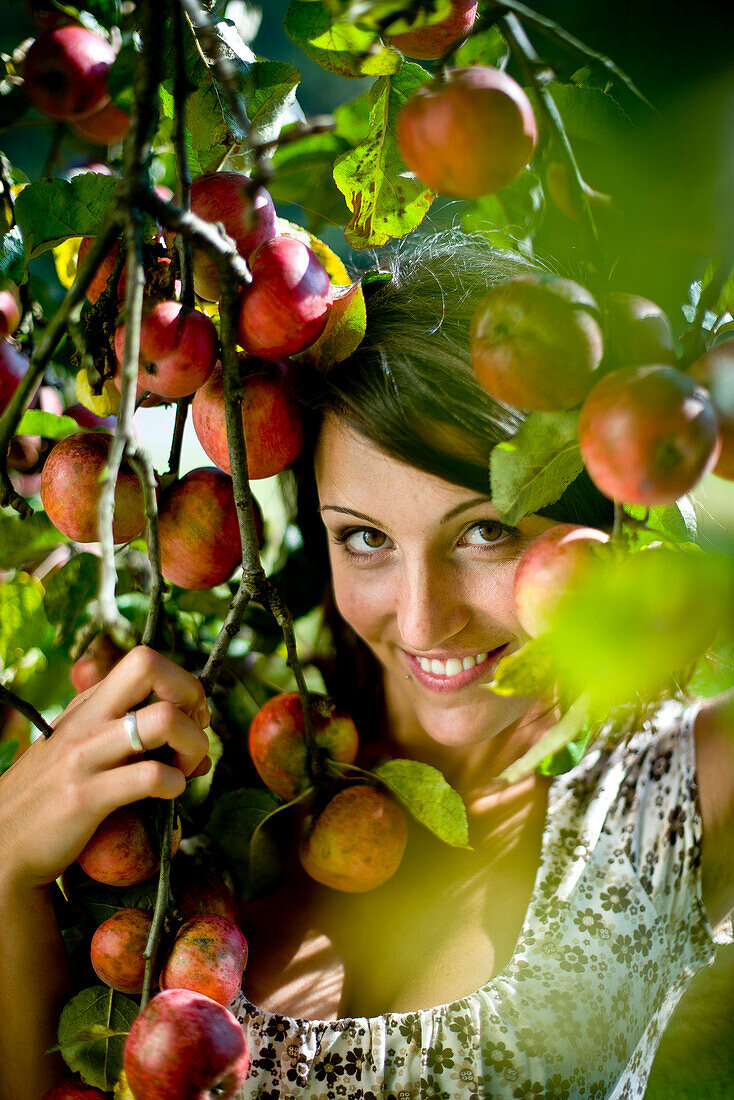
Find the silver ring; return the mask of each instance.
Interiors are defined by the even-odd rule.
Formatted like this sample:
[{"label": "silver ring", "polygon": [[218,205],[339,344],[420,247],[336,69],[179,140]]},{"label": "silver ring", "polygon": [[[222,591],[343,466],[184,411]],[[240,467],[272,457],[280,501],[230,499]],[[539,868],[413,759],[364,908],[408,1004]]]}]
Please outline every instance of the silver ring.
[{"label": "silver ring", "polygon": [[128,712],[123,719],[133,752],[137,754],[143,753],[145,750],[139,735],[136,716],[134,712]]}]

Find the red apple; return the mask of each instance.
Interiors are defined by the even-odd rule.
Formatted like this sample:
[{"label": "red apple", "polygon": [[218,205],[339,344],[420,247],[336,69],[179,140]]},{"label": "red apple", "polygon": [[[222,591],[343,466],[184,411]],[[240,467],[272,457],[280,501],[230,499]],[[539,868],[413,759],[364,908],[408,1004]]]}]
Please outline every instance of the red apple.
[{"label": "red apple", "polygon": [[3,289],[0,293],[0,336],[4,337],[13,335],[19,325],[21,317],[21,313],[17,290]]},{"label": "red apple", "polygon": [[162,574],[166,580],[187,589],[207,589],[226,581],[240,562],[242,554],[237,511],[230,477],[217,468],[200,468],[189,472],[171,486],[162,501],[159,511],[159,525]]},{"label": "red apple", "polygon": [[718,418],[706,391],[685,374],[666,365],[650,365],[614,371],[602,378],[590,392],[581,409],[578,432],[581,454],[590,477],[607,497],[621,502],[653,506],[672,503],[693,487],[715,464],[719,453]]},{"label": "red apple", "polygon": [[[268,788],[285,801],[290,801],[310,785],[302,708],[299,694],[295,691],[276,695],[265,703],[254,717],[250,726],[248,740],[250,754],[258,774]],[[359,743],[357,730],[351,718],[343,711],[335,711],[329,719],[311,709],[311,717],[316,744],[327,758],[350,764],[356,760]]]},{"label": "red apple", "polygon": [[719,419],[719,434],[721,445],[721,454],[712,470],[717,476],[734,481],[734,340],[728,340],[704,353],[687,369],[687,374],[698,384],[704,387],[708,392]]},{"label": "red apple", "polygon": [[606,299],[606,337],[607,361],[619,367],[643,366],[651,363],[673,365],[676,361],[672,329],[667,315],[656,303],[639,295],[619,292],[614,292]]},{"label": "red apple", "polygon": [[514,601],[518,619],[525,632],[534,637],[551,629],[558,608],[570,588],[604,557],[603,545],[609,542],[609,534],[594,528],[579,527],[568,524],[560,524],[542,533],[522,554],[514,576]]},{"label": "red apple", "polygon": [[75,1078],[71,1078],[53,1087],[45,1092],[41,1100],[108,1100],[108,1094],[92,1086],[87,1085]]},{"label": "red apple", "polygon": [[[269,193],[264,189],[259,187],[251,199],[248,189],[249,178],[244,174],[233,172],[217,172],[204,175],[192,182],[190,203],[192,212],[205,221],[222,224],[228,235],[234,240],[238,252],[246,261],[264,241],[276,236],[275,208]],[[219,300],[221,291],[217,262],[198,248],[193,254],[195,292],[201,298],[211,301]]]},{"label": "red apple", "polygon": [[550,276],[530,274],[516,277],[494,286],[482,300],[474,315],[471,327],[472,365],[479,384],[494,398],[512,406],[533,411],[557,411],[571,408],[581,402],[592,384],[603,353],[603,340],[595,301],[587,290],[575,282]]},{"label": "red apple", "polygon": [[450,69],[445,78],[422,85],[402,107],[397,120],[397,135],[400,151],[407,166],[432,191],[459,198],[475,198],[502,188],[517,177],[533,155],[537,139],[537,126],[530,101],[520,85],[506,73],[488,66],[473,66],[465,69]]},{"label": "red apple", "polygon": [[[215,366],[218,349],[218,335],[212,320],[205,314],[197,310],[188,308],[176,301],[165,300],[148,304],[144,310],[140,332],[140,355],[138,377],[138,391],[147,390],[157,395],[172,399],[191,395],[207,380]],[[118,366],[115,376],[116,386],[121,387],[121,366],[124,353],[126,325],[122,324],[115,329],[114,343]]]},{"label": "red apple", "polygon": [[177,861],[177,880],[174,891],[176,902],[176,909],[184,922],[197,915],[213,914],[225,917],[239,926],[240,920],[239,907],[232,891],[221,876],[209,866],[198,864],[191,866],[185,863],[181,870],[180,857]]},{"label": "red apple", "polygon": [[[99,480],[109,455],[112,437],[103,433],[82,432],[56,443],[43,466],[40,491],[43,505],[50,520],[59,531],[78,542],[98,542],[97,509],[102,487]],[[121,467],[115,492],[113,535],[116,543],[126,542],[140,535],[145,525],[143,491],[136,474],[124,462]]]},{"label": "red apple", "polygon": [[224,1005],[230,1004],[240,989],[248,955],[248,945],[240,927],[225,917],[213,914],[206,914],[192,917],[179,929],[160,976],[160,989],[184,988],[196,991]]},{"label": "red apple", "polygon": [[478,5],[477,0],[451,0],[451,10],[448,16],[438,23],[407,32],[391,35],[390,44],[409,57],[425,60],[438,59],[448,50],[450,46],[468,34],[474,24]]},{"label": "red apple", "polygon": [[[157,871],[159,866],[159,857],[157,846],[151,837],[146,819],[136,803],[120,807],[108,816],[97,829],[78,858],[78,862],[86,874],[96,881],[115,886],[130,886],[144,881]],[[173,850],[177,850],[181,837],[180,821],[174,833]]]},{"label": "red apple", "polygon": [[[248,371],[243,380],[244,391],[241,408],[247,453],[249,479],[265,478],[281,472],[293,463],[300,453],[303,445],[303,429],[300,411],[291,396],[286,376],[271,364],[243,358],[243,365]],[[192,407],[192,416],[195,432],[207,456],[224,472],[232,474],[226,430],[222,368],[218,365],[206,383],[196,391]],[[254,373],[259,367],[263,368],[261,373]]]},{"label": "red apple", "polygon": [[115,104],[110,101],[99,111],[73,123],[72,127],[76,133],[93,144],[106,145],[114,144],[123,140],[129,130],[130,122],[130,116]]},{"label": "red apple", "polygon": [[304,823],[299,853],[302,866],[311,877],[325,885],[346,892],[364,892],[382,885],[398,870],[407,841],[408,829],[405,816],[395,802],[383,791],[365,784],[356,784],[344,788],[335,795],[316,818],[308,817]]},{"label": "red apple", "polygon": [[0,338],[0,413],[7,407],[21,379],[28,370],[29,362],[28,358],[17,349],[14,343],[8,339]]},{"label": "red apple", "polygon": [[253,283],[242,289],[238,333],[240,345],[250,354],[268,359],[275,359],[295,354],[310,346],[322,334],[333,299],[333,292],[327,272],[314,252],[295,237],[281,236],[266,240],[249,259]]},{"label": "red apple", "polygon": [[79,658],[72,665],[70,672],[70,679],[78,694],[100,682],[125,654],[125,650],[121,649],[107,633],[99,633],[90,643]]},{"label": "red apple", "polygon": [[90,956],[93,969],[102,982],[120,992],[132,995],[141,993],[143,989],[145,969],[144,952],[152,925],[151,913],[138,908],[122,908],[98,926],[92,938],[90,949]]},{"label": "red apple", "polygon": [[54,119],[75,120],[99,111],[109,100],[107,89],[107,73],[114,60],[114,51],[106,39],[79,25],[67,25],[43,32],[29,49],[24,65],[24,87],[34,106],[42,113]]},{"label": "red apple", "polygon": [[154,997],[134,1021],[125,1045],[123,1063],[128,1082],[136,1100],[211,1100],[215,1095],[221,1100],[231,1098],[243,1085],[249,1069],[249,1056],[243,1028],[222,1005],[203,995],[186,989],[163,990]]}]

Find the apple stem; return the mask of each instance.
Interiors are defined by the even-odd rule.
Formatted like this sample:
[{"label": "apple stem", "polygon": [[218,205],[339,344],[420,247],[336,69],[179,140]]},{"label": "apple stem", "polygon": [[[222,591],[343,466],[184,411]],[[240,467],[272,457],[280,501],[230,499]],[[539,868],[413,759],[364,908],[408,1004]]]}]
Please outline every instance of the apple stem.
[{"label": "apple stem", "polygon": [[[174,69],[174,146],[180,208],[186,212],[190,211],[191,178],[186,145],[186,110],[187,100],[191,87],[186,74],[183,34],[183,14],[179,4],[174,3],[172,14]],[[184,234],[177,234],[176,239],[180,268],[181,286],[181,300],[184,305],[191,307],[195,305],[193,275],[193,256],[190,238]]]},{"label": "apple stem", "polygon": [[179,398],[176,404],[176,414],[171,448],[169,456],[167,473],[164,477],[169,480],[176,480],[179,475],[181,453],[185,426],[192,397]]},{"label": "apple stem", "polygon": [[264,815],[256,825],[251,835],[248,847],[250,869],[253,865],[254,855],[254,843],[260,831],[270,819],[281,812],[310,799],[314,793],[314,788],[309,786],[297,796],[289,801],[276,807]]},{"label": "apple stem", "polygon": [[144,981],[141,999],[140,1010],[144,1009],[150,998],[155,964],[170,898],[170,867],[172,856],[172,845],[174,826],[176,818],[176,800],[170,800],[167,810],[161,845],[159,877],[152,923],[145,949],[143,954],[145,959]]}]

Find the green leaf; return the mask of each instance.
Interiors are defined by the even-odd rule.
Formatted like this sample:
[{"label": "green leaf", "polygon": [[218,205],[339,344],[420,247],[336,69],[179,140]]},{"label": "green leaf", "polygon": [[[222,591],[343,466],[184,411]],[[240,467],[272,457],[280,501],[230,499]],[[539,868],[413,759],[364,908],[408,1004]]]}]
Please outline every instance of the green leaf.
[{"label": "green leaf", "polygon": [[5,233],[0,240],[0,279],[6,279],[16,284],[22,283],[25,277],[26,269],[25,248],[21,228],[16,225]]},{"label": "green leaf", "polygon": [[395,131],[397,114],[404,103],[428,78],[428,73],[419,65],[407,64],[397,75],[377,80],[370,91],[370,133],[359,146],[339,157],[334,166],[334,179],[353,215],[345,230],[345,238],[352,247],[359,249],[384,244],[391,239],[403,237],[422,221],[434,196],[406,171],[399,153]]},{"label": "green leaf", "polygon": [[490,455],[490,478],[493,502],[501,519],[514,524],[524,516],[558,500],[565,489],[581,471],[583,464],[579,451],[576,430],[578,411],[531,414],[513,439],[495,446]]},{"label": "green leaf", "polygon": [[21,742],[16,738],[0,742],[0,775],[4,774],[10,767],[14,760]]},{"label": "green leaf", "polygon": [[113,102],[121,109],[129,113],[132,109],[134,98],[133,83],[135,67],[138,55],[135,38],[127,34],[107,75],[107,88]]},{"label": "green leaf", "polygon": [[637,528],[632,531],[631,544],[641,546],[662,538],[676,543],[687,542],[695,542],[697,530],[696,515],[692,503],[684,497],[672,505],[653,507],[649,509],[639,505],[628,505],[625,510],[636,519],[645,521],[649,531],[641,530]]},{"label": "green leaf", "polygon": [[555,672],[551,646],[546,636],[528,640],[520,649],[501,658],[495,670],[494,679],[486,686],[496,694],[503,696],[521,696],[536,697],[542,694],[552,686],[555,678]]},{"label": "green leaf", "polygon": [[30,409],[24,413],[16,430],[16,435],[26,435],[41,436],[48,439],[61,440],[80,432],[80,424],[71,417],[43,411],[36,409]]},{"label": "green leaf", "polygon": [[372,771],[401,802],[416,820],[447,844],[457,847],[468,847],[468,824],[465,806],[459,794],[450,786],[441,772],[428,764],[408,759],[396,759],[383,762]]},{"label": "green leaf", "polygon": [[209,770],[205,775],[196,777],[187,781],[187,787],[182,798],[182,807],[185,812],[203,803],[209,794],[217,765],[223,754],[224,749],[222,741],[211,727],[207,727],[205,731],[209,741],[208,753],[211,763]]},{"label": "green leaf", "polygon": [[500,191],[483,196],[472,202],[463,216],[463,226],[468,231],[481,232],[489,236],[497,247],[517,248],[538,229],[544,214],[544,193],[538,176],[527,167],[516,179]]},{"label": "green leaf", "polygon": [[510,55],[509,47],[498,28],[493,26],[486,30],[470,37],[454,55],[454,64],[458,67],[468,67],[472,65],[486,65],[494,67],[504,67]]},{"label": "green leaf", "polygon": [[336,159],[350,147],[347,141],[333,133],[307,135],[298,141],[282,145],[276,150],[272,160],[274,176],[268,183],[268,190],[276,205],[287,203],[300,204],[308,217],[309,228],[315,232],[322,224],[343,225],[348,221],[349,214],[342,195],[333,181],[333,166]]},{"label": "green leaf", "polygon": [[420,9],[412,16],[403,14],[406,8],[406,0],[349,0],[346,10],[347,17],[361,26],[378,31],[386,21],[391,20],[386,32],[392,35],[420,29],[441,22],[451,14],[452,6],[450,0],[430,0],[421,4]]},{"label": "green leaf", "polygon": [[594,731],[594,723],[586,722],[582,728],[580,733],[559,750],[546,756],[534,770],[539,774],[549,776],[564,774],[577,765],[581,760],[588,746]]},{"label": "green leaf", "polygon": [[548,89],[560,113],[567,133],[572,142],[580,140],[595,145],[618,146],[628,141],[633,131],[633,125],[629,117],[612,96],[598,89],[576,84],[563,84],[555,81],[548,84]]},{"label": "green leaf", "polygon": [[122,1070],[124,1042],[139,1009],[135,1001],[104,986],[93,986],[81,991],[66,1004],[61,1014],[58,1033],[59,1048],[66,1063],[72,1071],[80,1073],[86,1083],[102,1090],[111,1092]]},{"label": "green leaf", "polygon": [[19,662],[35,647],[43,648],[49,641],[50,629],[43,607],[44,588],[40,581],[21,571],[0,586],[0,660],[6,668]]},{"label": "green leaf", "polygon": [[214,810],[204,831],[217,845],[239,888],[248,900],[257,896],[277,883],[281,870],[281,860],[278,842],[269,826],[259,829],[251,852],[251,841],[255,830],[271,812],[280,806],[278,799],[268,791],[246,788],[229,792],[217,800]]},{"label": "green leaf", "polygon": [[[97,926],[123,908],[139,908],[152,911],[155,905],[158,882],[157,873],[142,883],[127,887],[109,886],[95,881],[86,876],[77,865],[64,874],[64,891],[73,908],[87,920]],[[78,874],[78,881],[74,880]]]},{"label": "green leaf", "polygon": [[90,172],[75,176],[72,180],[57,179],[41,179],[30,183],[19,193],[15,202],[15,216],[23,234],[27,258],[32,258],[69,237],[95,235],[100,231],[119,182],[116,178]]},{"label": "green leaf", "polygon": [[402,54],[392,48],[380,45],[374,31],[364,30],[349,22],[343,10],[329,11],[327,5],[306,0],[291,0],[286,16],[284,26],[291,40],[319,65],[344,77],[383,76],[397,72],[403,62]]},{"label": "green leaf", "polygon": [[294,66],[284,62],[259,60],[251,66],[244,82],[244,93],[251,126],[251,137],[259,141],[270,141],[279,134],[284,117],[288,114],[296,101],[295,90],[300,80],[300,74]]},{"label": "green leaf", "polygon": [[338,106],[334,109],[335,127],[335,134],[346,141],[350,147],[356,146],[366,138],[369,132],[371,107],[370,94],[365,92],[354,99]]},{"label": "green leaf", "polygon": [[503,771],[498,778],[499,781],[509,784],[515,783],[544,765],[548,757],[559,753],[578,737],[589,716],[590,707],[589,698],[584,694],[579,697],[557,723],[553,726],[520,758]]},{"label": "green leaf", "polygon": [[43,512],[37,512],[23,519],[13,512],[0,511],[0,569],[7,570],[21,567],[27,564],[37,562],[56,546],[71,541],[54,527]]},{"label": "green leaf", "polygon": [[50,576],[45,590],[44,603],[47,619],[56,627],[56,642],[60,642],[71,635],[83,614],[85,606],[96,593],[99,579],[99,558],[87,552],[82,552],[71,557],[69,561]]}]

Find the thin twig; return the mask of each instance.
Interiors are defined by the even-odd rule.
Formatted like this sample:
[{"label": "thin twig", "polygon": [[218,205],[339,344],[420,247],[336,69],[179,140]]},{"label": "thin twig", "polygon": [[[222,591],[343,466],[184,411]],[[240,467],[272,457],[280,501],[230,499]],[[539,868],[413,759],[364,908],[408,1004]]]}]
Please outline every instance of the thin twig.
[{"label": "thin twig", "polygon": [[176,414],[171,447],[169,455],[167,474],[165,476],[166,480],[176,480],[179,475],[181,453],[185,426],[192,397],[179,398],[176,404]]},{"label": "thin twig", "polygon": [[149,1002],[158,949],[170,900],[170,867],[172,856],[172,843],[176,817],[176,802],[172,799],[169,803],[161,844],[159,877],[152,923],[145,949],[143,954],[145,961],[144,980],[140,1006],[141,1012]]},{"label": "thin twig", "polygon": [[0,704],[10,707],[25,716],[40,732],[44,738],[49,738],[54,730],[34,706],[0,684]]},{"label": "thin twig", "polygon": [[157,485],[154,467],[144,450],[138,450],[135,454],[129,456],[130,465],[136,473],[143,489],[147,526],[146,530],[147,554],[150,565],[150,587],[147,617],[141,641],[142,645],[154,647],[156,638],[164,585],[161,574],[161,553],[157,501]]},{"label": "thin twig", "polygon": [[[183,35],[183,17],[180,5],[174,2],[172,15],[173,33],[174,84],[174,142],[178,188],[178,200],[182,211],[190,211],[191,179],[186,146],[186,107],[190,86],[186,74]],[[175,239],[179,257],[181,284],[181,301],[186,306],[193,307],[194,301],[193,267],[192,250],[190,238],[184,234],[179,233]]]}]

